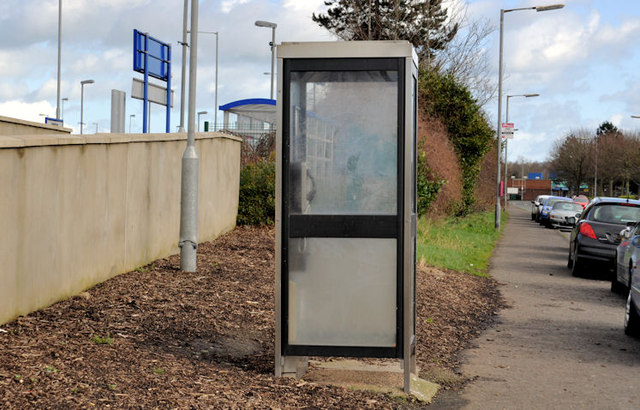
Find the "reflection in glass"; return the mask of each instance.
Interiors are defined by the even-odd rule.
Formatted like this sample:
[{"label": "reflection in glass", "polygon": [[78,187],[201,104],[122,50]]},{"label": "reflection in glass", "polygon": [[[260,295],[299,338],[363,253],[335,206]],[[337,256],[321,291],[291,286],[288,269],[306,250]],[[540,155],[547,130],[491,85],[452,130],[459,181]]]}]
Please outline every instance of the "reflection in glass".
[{"label": "reflection in glass", "polygon": [[290,94],[290,152],[289,197],[291,213],[312,214],[397,214],[397,179],[398,71],[352,71],[292,72]]}]

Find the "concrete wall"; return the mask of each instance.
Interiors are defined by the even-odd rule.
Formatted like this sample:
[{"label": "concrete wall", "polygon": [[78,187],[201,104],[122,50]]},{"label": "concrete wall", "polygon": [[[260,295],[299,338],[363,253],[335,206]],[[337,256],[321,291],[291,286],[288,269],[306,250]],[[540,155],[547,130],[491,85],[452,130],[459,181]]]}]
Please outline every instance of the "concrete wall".
[{"label": "concrete wall", "polygon": [[40,135],[47,134],[45,135],[58,134],[70,134],[73,129],[53,125],[17,119],[8,117],[0,116],[0,136],[5,135]]},{"label": "concrete wall", "polygon": [[[85,136],[0,136],[0,224],[3,238],[0,244],[0,324],[78,293],[102,281],[155,260],[178,252],[180,210],[181,158],[186,145],[186,133],[176,134],[101,134]],[[199,175],[198,242],[208,241],[235,227],[238,203],[240,162],[240,140],[223,134],[205,133],[196,135],[196,145],[200,160]]]}]

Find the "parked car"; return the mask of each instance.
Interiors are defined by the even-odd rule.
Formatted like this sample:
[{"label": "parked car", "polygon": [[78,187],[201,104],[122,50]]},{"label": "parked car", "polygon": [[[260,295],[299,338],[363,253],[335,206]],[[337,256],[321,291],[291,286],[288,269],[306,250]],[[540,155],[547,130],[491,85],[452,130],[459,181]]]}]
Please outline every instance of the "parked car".
[{"label": "parked car", "polygon": [[556,202],[562,201],[565,202],[571,202],[573,201],[569,198],[558,196],[550,196],[544,200],[543,205],[538,216],[538,222],[543,225],[548,225],[549,212]]},{"label": "parked car", "polygon": [[580,204],[582,206],[583,210],[589,202],[589,200],[586,196],[582,195],[578,195],[578,196],[573,197],[573,201]]},{"label": "parked car", "polygon": [[579,276],[584,270],[586,264],[596,261],[604,263],[611,271],[615,271],[616,265],[616,249],[620,241],[619,233],[626,226],[640,221],[640,201],[626,199],[606,197],[595,197],[587,206],[571,232],[569,244],[568,267],[572,269],[572,275]]},{"label": "parked car", "polygon": [[540,210],[542,206],[542,202],[551,195],[538,195],[535,199],[535,200],[530,201],[532,202],[531,215],[531,219],[537,221]]},{"label": "parked car", "polygon": [[[634,336],[638,336],[640,333],[640,311],[638,307],[640,303],[640,276],[637,271],[637,266],[634,266],[631,272],[630,287],[626,304],[624,322],[624,330],[627,335]],[[640,241],[636,239],[637,244],[634,244],[637,250],[640,245]]]},{"label": "parked car", "polygon": [[583,208],[580,203],[568,201],[561,201],[559,200],[552,205],[546,220],[546,225],[552,228],[556,226],[573,226],[583,211]]},{"label": "parked car", "polygon": [[622,294],[628,292],[630,286],[631,272],[640,255],[640,250],[638,247],[640,244],[640,222],[634,225],[625,227],[619,234],[621,241],[616,250],[616,273],[611,283],[611,292]]}]

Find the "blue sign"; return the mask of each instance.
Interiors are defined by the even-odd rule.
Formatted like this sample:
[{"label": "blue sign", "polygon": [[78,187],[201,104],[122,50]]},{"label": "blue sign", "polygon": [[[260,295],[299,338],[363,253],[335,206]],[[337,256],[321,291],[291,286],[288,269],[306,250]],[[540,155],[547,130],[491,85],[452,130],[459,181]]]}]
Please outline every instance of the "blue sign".
[{"label": "blue sign", "polygon": [[133,70],[144,74],[143,133],[148,133],[147,125],[149,100],[148,96],[149,80],[149,75],[167,83],[166,126],[166,133],[170,133],[171,69],[171,46],[135,29],[133,35]]},{"label": "blue sign", "polygon": [[134,39],[133,70],[144,74],[145,70],[145,53],[147,56],[148,74],[153,77],[163,81],[167,81],[169,77],[170,53],[170,45],[162,42],[146,34],[134,29]]}]

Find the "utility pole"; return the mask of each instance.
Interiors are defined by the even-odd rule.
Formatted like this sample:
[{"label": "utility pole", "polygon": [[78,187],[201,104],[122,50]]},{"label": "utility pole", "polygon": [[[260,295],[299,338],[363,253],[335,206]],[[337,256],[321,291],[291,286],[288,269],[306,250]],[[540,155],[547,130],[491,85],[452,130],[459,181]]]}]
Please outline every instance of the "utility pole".
[{"label": "utility pole", "polygon": [[189,73],[188,129],[187,144],[182,159],[181,194],[181,210],[179,246],[181,250],[180,259],[181,270],[187,272],[196,272],[197,231],[198,180],[199,160],[195,145],[196,85],[197,61],[198,19],[198,0],[192,0]]}]

